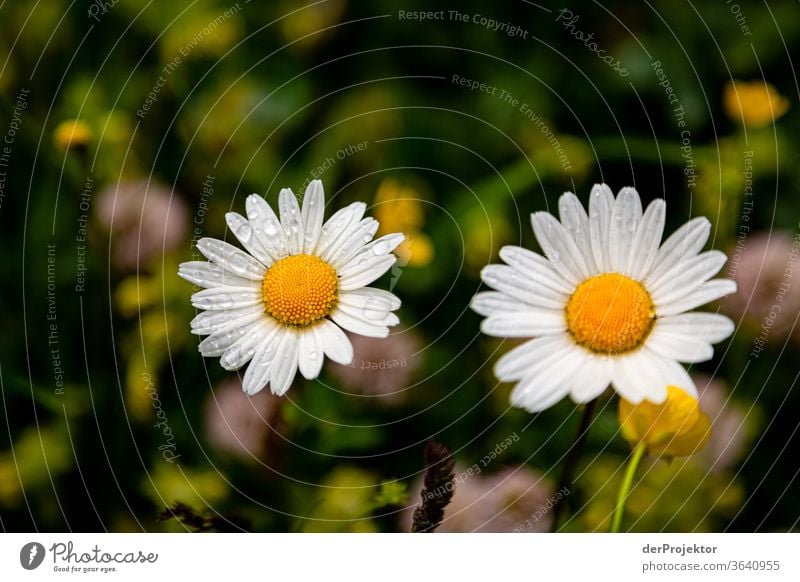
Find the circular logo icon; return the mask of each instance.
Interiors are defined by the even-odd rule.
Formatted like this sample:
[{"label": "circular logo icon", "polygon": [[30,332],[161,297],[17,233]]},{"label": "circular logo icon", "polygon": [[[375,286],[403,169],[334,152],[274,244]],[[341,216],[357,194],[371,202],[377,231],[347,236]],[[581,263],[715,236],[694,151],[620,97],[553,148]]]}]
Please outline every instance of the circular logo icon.
[{"label": "circular logo icon", "polygon": [[45,557],[45,549],[43,545],[37,542],[29,542],[23,546],[20,552],[20,562],[23,568],[27,570],[32,570],[41,565]]}]

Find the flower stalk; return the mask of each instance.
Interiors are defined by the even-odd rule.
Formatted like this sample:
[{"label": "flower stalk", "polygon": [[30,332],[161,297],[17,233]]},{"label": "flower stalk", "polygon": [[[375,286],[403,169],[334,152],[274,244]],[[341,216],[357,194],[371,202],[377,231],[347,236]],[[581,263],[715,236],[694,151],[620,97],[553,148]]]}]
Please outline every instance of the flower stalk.
[{"label": "flower stalk", "polygon": [[640,442],[634,449],[628,464],[625,475],[618,494],[615,511],[613,517],[610,531],[613,533],[618,533],[620,528],[626,502],[631,489],[636,471],[646,451],[646,446],[644,442]]},{"label": "flower stalk", "polygon": [[[597,403],[597,398],[586,404],[584,408],[574,442],[567,454],[559,483],[556,491],[565,491],[569,492],[572,486],[572,481],[575,469],[580,459],[581,454],[587,438],[591,422]],[[552,531],[555,532],[558,530],[560,519],[563,514],[564,506],[564,497],[556,502],[553,510]]]}]

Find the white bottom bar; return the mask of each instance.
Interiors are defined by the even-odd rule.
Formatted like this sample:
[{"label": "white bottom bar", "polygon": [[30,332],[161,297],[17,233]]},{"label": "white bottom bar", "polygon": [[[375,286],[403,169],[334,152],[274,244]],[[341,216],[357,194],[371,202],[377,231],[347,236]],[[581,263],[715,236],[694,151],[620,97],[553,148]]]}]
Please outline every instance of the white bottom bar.
[{"label": "white bottom bar", "polygon": [[800,581],[800,536],[793,534],[443,534],[6,534],[0,536],[0,580],[96,579],[121,581],[166,580],[168,576],[234,580],[416,581],[451,580],[500,580],[502,576],[531,580],[719,580]]}]

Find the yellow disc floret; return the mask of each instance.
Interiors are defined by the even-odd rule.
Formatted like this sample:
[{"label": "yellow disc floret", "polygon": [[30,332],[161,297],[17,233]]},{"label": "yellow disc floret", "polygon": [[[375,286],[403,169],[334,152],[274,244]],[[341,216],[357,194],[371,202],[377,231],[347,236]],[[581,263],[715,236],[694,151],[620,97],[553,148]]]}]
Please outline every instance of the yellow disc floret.
[{"label": "yellow disc floret", "polygon": [[263,279],[262,292],[266,312],[281,323],[294,326],[307,326],[328,315],[336,303],[338,291],[338,280],[336,272],[328,263],[313,255],[300,254],[286,257],[273,264],[267,271]]},{"label": "yellow disc floret", "polygon": [[621,353],[635,349],[646,339],[654,323],[655,313],[653,302],[648,292],[642,284],[624,275],[616,273],[606,273],[587,279],[579,285],[567,303],[566,312],[568,330],[577,343],[592,351],[606,354]]}]

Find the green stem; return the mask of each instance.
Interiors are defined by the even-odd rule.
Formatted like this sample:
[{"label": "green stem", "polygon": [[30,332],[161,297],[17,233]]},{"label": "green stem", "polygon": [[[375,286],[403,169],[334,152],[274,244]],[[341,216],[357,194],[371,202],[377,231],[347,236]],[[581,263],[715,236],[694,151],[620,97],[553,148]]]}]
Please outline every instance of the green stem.
[{"label": "green stem", "polygon": [[619,532],[626,501],[630,491],[637,468],[645,452],[645,444],[640,442],[635,448],[631,457],[621,486],[618,494],[616,508],[613,517],[610,531],[613,533]]},{"label": "green stem", "polygon": [[[592,417],[597,404],[596,398],[585,405],[576,436],[574,441],[567,454],[562,473],[556,492],[564,490],[568,493],[572,487],[572,481],[574,472],[578,463],[587,438]],[[565,499],[563,498],[555,502],[551,527],[551,531],[556,532],[558,529],[565,505]]]}]

